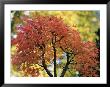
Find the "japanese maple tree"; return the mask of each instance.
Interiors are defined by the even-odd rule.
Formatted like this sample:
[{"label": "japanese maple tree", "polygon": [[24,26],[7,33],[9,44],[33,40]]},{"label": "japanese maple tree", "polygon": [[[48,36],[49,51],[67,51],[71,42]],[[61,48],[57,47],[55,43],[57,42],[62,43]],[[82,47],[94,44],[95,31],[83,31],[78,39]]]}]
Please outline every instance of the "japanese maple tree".
[{"label": "japanese maple tree", "polygon": [[[40,72],[39,73],[40,69],[38,68],[31,67],[32,63],[33,65],[37,65],[36,64],[43,68],[50,77],[57,77],[57,65],[56,60],[61,57],[60,53],[61,54],[65,53],[67,58],[65,59],[67,60],[65,65],[62,67],[62,71],[60,77],[64,77],[64,76],[66,72],[69,68],[69,65],[73,66],[72,70],[73,69],[74,69],[79,72],[81,76],[99,76],[99,74],[97,73],[99,70],[99,49],[97,48],[95,43],[91,42],[86,42],[82,41],[80,37],[80,33],[73,28],[64,23],[63,19],[53,16],[38,16],[34,18],[30,18],[25,16],[26,17],[22,17],[23,22],[21,25],[17,26],[17,36],[16,38],[12,38],[12,45],[15,45],[17,50],[14,55],[12,55],[11,61],[12,65],[14,65],[16,66],[18,70],[22,70],[25,74],[25,75],[29,74],[32,76],[39,76]],[[54,73],[52,74],[48,68],[48,64],[51,64],[53,61],[54,69]]]}]

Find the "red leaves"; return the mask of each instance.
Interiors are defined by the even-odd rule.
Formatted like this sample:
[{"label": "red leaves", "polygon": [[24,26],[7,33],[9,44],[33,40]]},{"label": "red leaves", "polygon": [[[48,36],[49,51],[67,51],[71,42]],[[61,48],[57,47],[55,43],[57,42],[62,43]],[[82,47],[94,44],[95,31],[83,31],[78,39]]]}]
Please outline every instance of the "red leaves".
[{"label": "red leaves", "polygon": [[80,50],[80,53],[75,56],[75,62],[76,62],[75,66],[76,70],[78,70],[82,75],[83,76],[98,76],[97,72],[100,71],[96,68],[99,68],[99,58],[98,60],[99,56],[98,58],[99,51],[96,47],[95,43],[89,42],[85,42],[87,43],[82,43],[82,48],[81,46],[82,50]]},{"label": "red leaves", "polygon": [[[12,45],[16,45],[17,47],[17,53],[13,56],[12,60],[12,64],[20,66],[21,64],[26,62],[29,64],[36,64],[42,61],[42,51],[46,51],[43,53],[45,53],[44,57],[46,61],[51,62],[49,61],[53,59],[53,53],[52,44],[54,44],[55,48],[57,49],[61,49],[65,52],[72,52],[75,56],[74,61],[75,59],[75,69],[79,71],[82,75],[83,76],[97,76],[97,69],[99,62],[98,57],[99,51],[96,47],[95,43],[89,42],[85,42],[81,41],[80,35],[79,32],[73,29],[72,29],[65,24],[61,18],[58,18],[54,16],[39,16],[35,18],[31,18],[25,17],[23,18],[24,24],[23,22],[22,26],[19,26],[20,30],[18,28],[17,37],[14,39],[12,39]],[[37,76],[36,71],[36,70],[28,68],[27,68],[25,73],[31,74],[31,76]],[[53,40],[53,43],[52,42]],[[45,47],[42,47],[43,46]],[[37,72],[38,74],[38,71]]]},{"label": "red leaves", "polygon": [[12,39],[11,41],[11,45],[13,45],[17,44],[17,40],[16,39]]},{"label": "red leaves", "polygon": [[81,45],[81,39],[79,33],[80,32],[75,31],[77,30],[71,29],[69,30],[68,31],[68,32],[66,36],[60,41],[60,44],[63,49],[65,49],[65,51],[68,50],[66,51],[71,51],[75,54],[78,53],[79,49],[80,51]]}]

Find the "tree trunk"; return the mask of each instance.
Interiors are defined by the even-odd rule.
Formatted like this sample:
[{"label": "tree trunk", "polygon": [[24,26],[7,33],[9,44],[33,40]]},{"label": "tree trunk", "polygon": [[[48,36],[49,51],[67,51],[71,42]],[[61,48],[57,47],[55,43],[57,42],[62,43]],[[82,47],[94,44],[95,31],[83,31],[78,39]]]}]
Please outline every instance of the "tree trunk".
[{"label": "tree trunk", "polygon": [[45,70],[50,77],[54,77],[53,76],[47,68],[47,65],[45,63],[45,59],[44,61],[43,59],[42,64]]},{"label": "tree trunk", "polygon": [[55,37],[52,33],[53,36],[52,41],[52,46],[53,44],[52,48],[53,46],[54,56],[54,77],[57,77],[56,68],[56,50],[55,46],[56,40],[56,34]]},{"label": "tree trunk", "polygon": [[57,77],[56,68],[56,51],[55,47],[53,47],[54,51],[54,77]]},{"label": "tree trunk", "polygon": [[65,74],[68,68],[68,64],[69,65],[71,61],[69,61],[69,54],[67,52],[67,62],[64,68],[63,69],[63,70],[60,77],[64,77]]}]

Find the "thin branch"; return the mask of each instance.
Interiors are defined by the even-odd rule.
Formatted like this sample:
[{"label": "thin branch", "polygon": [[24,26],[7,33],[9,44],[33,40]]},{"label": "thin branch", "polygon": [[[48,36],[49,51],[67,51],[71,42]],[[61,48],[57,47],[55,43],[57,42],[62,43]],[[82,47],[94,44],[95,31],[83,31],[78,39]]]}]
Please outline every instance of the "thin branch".
[{"label": "thin branch", "polygon": [[44,66],[39,64],[37,64],[42,67]]},{"label": "thin branch", "polygon": [[54,77],[53,76],[48,69],[46,64],[45,61],[44,57],[45,51],[45,45],[43,44],[41,48],[42,52],[41,59],[42,57],[42,63],[43,67],[47,73],[50,77]]},{"label": "thin branch", "polygon": [[71,61],[69,61],[70,56],[69,56],[68,52],[66,52],[67,54],[67,62],[64,68],[63,69],[63,70],[60,77],[64,77],[65,74],[68,68],[68,64],[69,65]]},{"label": "thin branch", "polygon": [[61,41],[64,37],[63,35],[59,40],[55,41],[57,42]]},{"label": "thin branch", "polygon": [[[65,49],[61,46],[60,45],[61,50],[65,52],[66,53],[68,51],[65,51],[69,48],[65,48]],[[69,54],[73,54],[73,52],[68,52]]]},{"label": "thin branch", "polygon": [[62,51],[66,52],[65,51],[60,45],[60,47],[62,50]]},{"label": "thin branch", "polygon": [[71,75],[73,76],[74,74],[69,70],[71,69],[68,70]]}]

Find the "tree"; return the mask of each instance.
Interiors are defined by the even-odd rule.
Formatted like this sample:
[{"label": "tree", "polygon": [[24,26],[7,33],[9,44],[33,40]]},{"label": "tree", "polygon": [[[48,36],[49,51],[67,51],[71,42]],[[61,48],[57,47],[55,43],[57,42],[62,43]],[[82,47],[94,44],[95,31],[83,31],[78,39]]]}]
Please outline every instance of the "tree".
[{"label": "tree", "polygon": [[[23,23],[18,26],[17,27],[17,36],[16,38],[12,38],[12,45],[14,45],[16,46],[16,50],[15,54],[12,55],[12,62],[11,60],[12,65],[17,67],[17,70],[22,70],[25,74],[25,76],[29,75],[34,76],[39,76],[39,72],[41,68],[35,68],[31,66],[33,65],[35,66],[36,64],[44,69],[47,74],[51,77],[57,77],[57,65],[56,60],[62,57],[61,56],[60,54],[66,54],[66,63],[62,68],[61,66],[62,70],[60,77],[64,77],[65,74],[69,68],[69,66],[72,66],[72,68],[79,72],[81,76],[98,76],[99,74],[97,73],[99,68],[99,62],[98,57],[99,51],[96,46],[95,43],[91,42],[83,42],[80,37],[80,33],[73,28],[64,23],[63,19],[53,16],[39,16],[31,18],[32,17],[30,17],[26,16],[22,17]],[[48,70],[48,65],[50,64],[53,63],[54,67],[54,72],[53,75],[49,69]]]},{"label": "tree", "polygon": [[[31,14],[28,15],[31,17],[41,15],[45,16],[50,15],[56,16],[58,17],[62,17],[62,18],[66,24],[67,24],[72,27],[76,26],[78,31],[80,32],[81,39],[85,41],[89,41],[87,40],[94,42],[96,42],[96,40],[99,40],[99,36],[94,32],[97,32],[99,30],[100,24],[100,12],[98,11],[27,11]],[[26,11],[23,12],[26,13]]]}]

